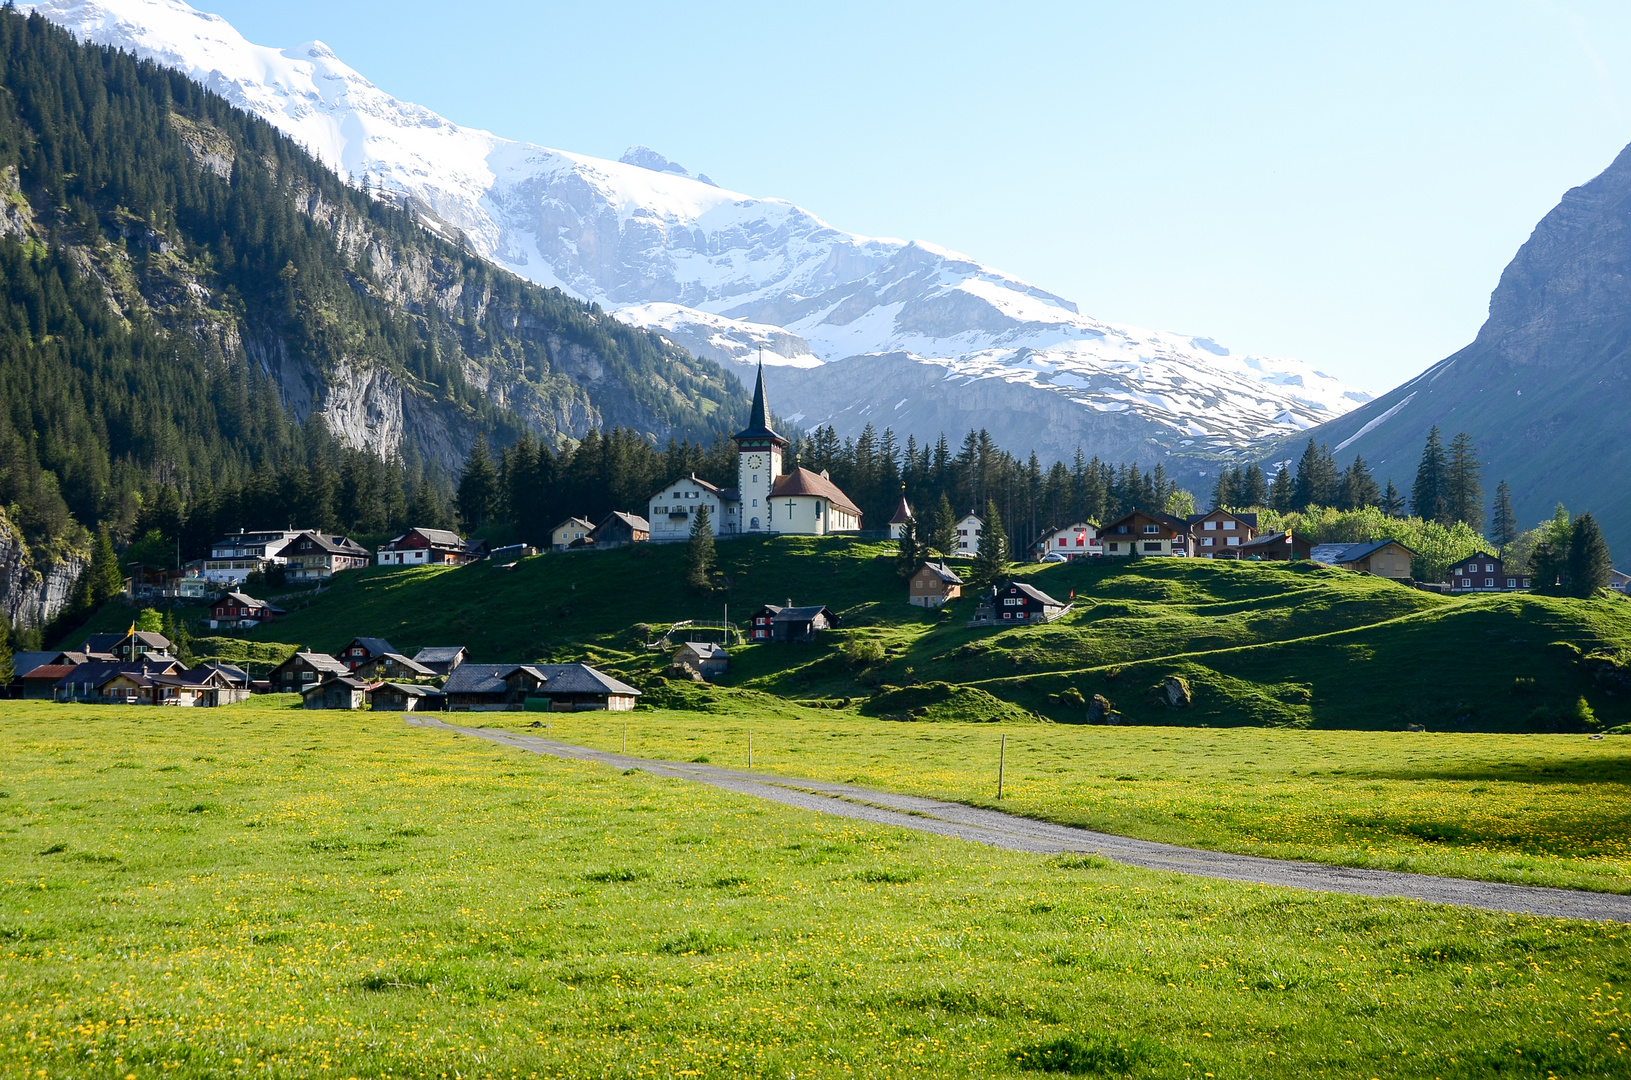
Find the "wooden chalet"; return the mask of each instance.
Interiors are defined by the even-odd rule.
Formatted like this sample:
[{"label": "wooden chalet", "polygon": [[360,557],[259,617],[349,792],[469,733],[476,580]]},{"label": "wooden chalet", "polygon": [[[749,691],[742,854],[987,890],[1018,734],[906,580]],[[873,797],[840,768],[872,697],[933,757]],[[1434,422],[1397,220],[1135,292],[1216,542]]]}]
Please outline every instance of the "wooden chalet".
[{"label": "wooden chalet", "polygon": [[672,659],[673,664],[704,679],[711,679],[725,674],[728,669],[728,653],[724,645],[707,642],[688,642],[681,645],[674,653]]},{"label": "wooden chalet", "polygon": [[1070,610],[1070,605],[1059,601],[1025,582],[1009,581],[994,587],[980,600],[969,626],[1032,624],[1051,622]]},{"label": "wooden chalet", "polygon": [[1478,592],[1516,591],[1531,588],[1529,576],[1506,570],[1503,559],[1497,556],[1480,553],[1458,562],[1447,570],[1446,581],[1451,593]]},{"label": "wooden chalet", "polygon": [[208,626],[212,629],[250,629],[285,613],[281,608],[236,591],[224,594],[211,604]]},{"label": "wooden chalet", "polygon": [[369,682],[429,680],[437,677],[437,671],[420,664],[404,655],[392,652],[373,657],[364,661],[353,670],[357,677]]},{"label": "wooden chalet", "polygon": [[1134,555],[1167,556],[1190,556],[1190,531],[1186,520],[1158,512],[1134,511],[1104,526],[1100,532],[1104,545],[1104,554],[1108,557],[1130,557]]},{"label": "wooden chalet", "polygon": [[303,707],[307,709],[329,709],[354,710],[363,708],[368,704],[369,696],[375,685],[348,675],[335,675],[318,684],[310,686],[303,690]]},{"label": "wooden chalet", "polygon": [[272,692],[300,692],[333,676],[350,674],[350,670],[346,665],[328,654],[300,650],[268,673],[268,681]]},{"label": "wooden chalet", "polygon": [[469,659],[468,649],[462,646],[423,647],[412,659],[415,663],[429,669],[438,676],[446,677],[460,665]]},{"label": "wooden chalet", "polygon": [[459,566],[485,558],[486,546],[484,541],[468,541],[449,530],[415,527],[383,544],[377,550],[377,565],[405,566],[412,565]]},{"label": "wooden chalet", "polygon": [[927,608],[937,608],[949,601],[960,597],[964,583],[960,576],[943,562],[924,562],[908,581],[908,600],[911,605]]},{"label": "wooden chalet", "polygon": [[650,541],[650,525],[645,518],[629,513],[618,511],[610,514],[597,525],[587,538],[588,542],[599,548],[621,547]]},{"label": "wooden chalet", "polygon": [[445,707],[446,695],[437,688],[423,685],[386,682],[376,687],[371,694],[371,706],[374,711],[409,712],[441,711]]},{"label": "wooden chalet", "polygon": [[1238,552],[1238,559],[1267,561],[1276,560],[1309,560],[1314,546],[1307,538],[1293,532],[1282,532],[1266,534],[1240,546]]},{"label": "wooden chalet", "polygon": [[337,658],[351,671],[355,672],[360,666],[372,659],[389,654],[396,654],[400,652],[385,639],[376,637],[360,637],[354,639],[337,654]]},{"label": "wooden chalet", "polygon": [[1237,514],[1220,508],[1186,518],[1191,541],[1191,553],[1194,557],[1235,559],[1240,557],[1239,548],[1257,538],[1257,515],[1253,513]]},{"label": "wooden chalet", "polygon": [[1357,572],[1402,581],[1412,581],[1411,565],[1415,552],[1397,541],[1390,538],[1377,541],[1357,544],[1315,545],[1310,556],[1313,560]]},{"label": "wooden chalet", "polygon": [[786,606],[765,605],[751,615],[750,641],[790,643],[811,643],[820,631],[839,628],[839,618],[829,608],[819,605],[794,607],[790,601]]},{"label": "wooden chalet", "polygon": [[372,561],[367,550],[347,537],[305,531],[282,548],[280,556],[287,565],[287,574],[290,581],[303,582],[327,580],[337,573],[365,567]]},{"label": "wooden chalet", "polygon": [[631,710],[641,692],[584,664],[501,665],[466,663],[455,670],[442,688],[450,711],[512,711],[524,709],[540,709],[552,711]]}]

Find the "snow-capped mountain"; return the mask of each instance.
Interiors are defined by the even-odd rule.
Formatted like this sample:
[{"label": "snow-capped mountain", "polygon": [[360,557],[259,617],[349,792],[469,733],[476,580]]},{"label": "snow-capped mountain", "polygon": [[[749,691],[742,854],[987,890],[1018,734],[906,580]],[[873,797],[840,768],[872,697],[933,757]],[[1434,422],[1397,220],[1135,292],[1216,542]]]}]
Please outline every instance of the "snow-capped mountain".
[{"label": "snow-capped mountain", "polygon": [[[696,354],[740,365],[758,355],[795,371],[875,354],[931,367],[908,380],[920,391],[930,373],[966,399],[977,427],[982,389],[1052,394],[1044,413],[1065,400],[1091,428],[1094,415],[1113,414],[1119,427],[1168,449],[1224,450],[1329,421],[1371,398],[1303,363],[1234,355],[1208,339],[1134,329],[1083,316],[1072,302],[934,244],[845,233],[788,201],[736,193],[641,146],[615,162],[509,140],[453,124],[425,108],[392,98],[316,42],[281,50],[248,43],[228,22],[173,0],[48,0],[25,4],[84,39],[125,49],[183,71],[234,103],[267,119],[353,180],[410,203],[432,229],[462,234],[475,250],[519,275],[601,304],[629,322],[658,330]],[[858,417],[896,391],[873,380],[851,380],[869,396],[848,401],[835,389],[803,423]]]}]

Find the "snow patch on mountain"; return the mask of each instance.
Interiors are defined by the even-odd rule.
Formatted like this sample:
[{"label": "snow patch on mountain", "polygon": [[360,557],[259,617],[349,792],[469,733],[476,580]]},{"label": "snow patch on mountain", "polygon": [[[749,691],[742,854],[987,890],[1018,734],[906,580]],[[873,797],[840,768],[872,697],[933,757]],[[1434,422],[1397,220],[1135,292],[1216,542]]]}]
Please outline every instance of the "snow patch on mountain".
[{"label": "snow patch on mountain", "polygon": [[173,0],[46,0],[22,4],[96,43],[120,47],[187,73],[234,103],[265,118],[353,180],[410,203],[433,228],[464,236],[475,250],[525,278],[600,303],[631,323],[658,330],[701,355],[741,365],[765,350],[767,363],[807,366],[862,355],[905,354],[968,380],[970,394],[987,378],[1026,384],[1099,411],[1133,410],[1173,435],[1222,450],[1331,420],[1372,397],[1297,361],[1236,355],[1209,338],[1135,329],[1088,318],[1070,301],[936,244],[846,233],[790,202],[726,190],[647,147],[633,147],[616,162],[509,140],[457,124],[383,92],[318,41],[282,50],[251,44],[224,20]]}]

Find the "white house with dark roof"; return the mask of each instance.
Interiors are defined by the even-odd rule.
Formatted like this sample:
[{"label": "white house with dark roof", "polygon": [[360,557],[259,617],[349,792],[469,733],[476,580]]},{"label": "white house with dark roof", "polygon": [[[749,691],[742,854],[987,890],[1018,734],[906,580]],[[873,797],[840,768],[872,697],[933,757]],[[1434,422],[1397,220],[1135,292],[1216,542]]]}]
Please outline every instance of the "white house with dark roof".
[{"label": "white house with dark roof", "polygon": [[973,559],[979,552],[984,524],[983,519],[971,512],[956,523],[956,556]]},{"label": "white house with dark roof", "polygon": [[699,509],[707,508],[712,533],[716,536],[737,534],[740,530],[737,518],[740,501],[735,490],[721,488],[692,474],[666,486],[649,499],[648,516],[651,543],[687,540]]}]

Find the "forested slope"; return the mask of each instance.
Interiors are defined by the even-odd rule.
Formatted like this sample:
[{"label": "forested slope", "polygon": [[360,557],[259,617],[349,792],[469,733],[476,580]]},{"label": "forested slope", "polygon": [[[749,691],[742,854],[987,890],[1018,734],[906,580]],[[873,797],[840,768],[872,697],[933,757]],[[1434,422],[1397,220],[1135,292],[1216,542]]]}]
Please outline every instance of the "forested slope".
[{"label": "forested slope", "polygon": [[352,527],[340,505],[348,497],[355,515],[405,503],[419,484],[454,472],[479,433],[502,445],[527,430],[550,442],[601,427],[626,426],[653,438],[712,437],[746,408],[738,381],[655,336],[617,323],[595,308],[516,278],[418,227],[405,211],[351,187],[288,139],[182,76],[115,51],[77,44],[64,30],[0,9],[0,500],[32,543],[44,549],[106,523],[125,531],[165,487],[184,503],[227,506],[222,517],[301,511],[313,527]]}]

